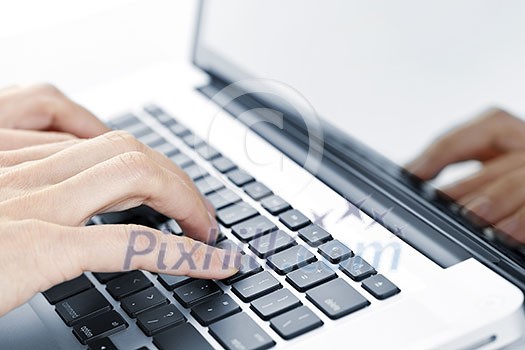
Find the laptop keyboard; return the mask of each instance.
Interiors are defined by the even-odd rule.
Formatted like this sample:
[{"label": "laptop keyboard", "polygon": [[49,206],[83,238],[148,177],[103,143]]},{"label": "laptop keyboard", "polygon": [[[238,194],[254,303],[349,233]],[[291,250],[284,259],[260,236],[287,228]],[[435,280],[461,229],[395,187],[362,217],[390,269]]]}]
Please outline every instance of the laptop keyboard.
[{"label": "laptop keyboard", "polygon": [[[324,326],[324,321],[312,310],[318,310],[331,319],[338,319],[367,307],[373,302],[386,299],[399,293],[400,289],[372,266],[324,229],[311,222],[309,218],[221,153],[157,106],[149,105],[143,110],[184,142],[188,150],[180,150],[132,114],[125,115],[110,123],[111,128],[127,130],[142,142],[166,155],[195,181],[197,188],[206,196],[217,211],[217,219],[222,226],[216,247],[243,252],[239,273],[222,281],[202,280],[184,276],[158,275],[135,271],[124,273],[91,273],[114,300],[108,300],[89,279],[86,274],[51,288],[43,294],[81,344],[87,345],[89,349],[117,349],[110,337],[132,327],[139,327],[145,337],[153,338],[147,342],[161,349],[202,349],[213,348],[194,325],[199,324],[225,349],[266,349],[275,346],[277,337],[289,340]],[[167,234],[180,235],[184,234],[176,222],[144,206],[122,212],[102,214],[93,218],[89,224],[135,223],[155,228]],[[342,273],[362,285],[359,291],[341,278]],[[242,199],[243,193],[261,205],[259,210]],[[204,160],[216,170],[216,174],[211,174],[201,165]],[[265,331],[255,319],[267,322],[270,326]],[[117,302],[121,304],[118,310],[111,305]],[[284,283],[280,282],[278,276],[284,276]],[[155,277],[160,284],[151,283]],[[176,302],[169,301],[170,293]]]}]

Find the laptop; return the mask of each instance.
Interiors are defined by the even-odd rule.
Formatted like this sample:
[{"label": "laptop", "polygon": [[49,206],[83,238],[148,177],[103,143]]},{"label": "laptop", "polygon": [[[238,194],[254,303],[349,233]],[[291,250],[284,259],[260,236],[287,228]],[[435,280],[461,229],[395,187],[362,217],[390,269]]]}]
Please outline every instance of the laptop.
[{"label": "laptop", "polygon": [[[0,318],[0,349],[210,349],[329,348],[346,347],[370,349],[498,349],[514,345],[525,333],[523,294],[525,287],[525,258],[522,247],[505,244],[486,227],[461,215],[457,205],[440,195],[431,184],[421,183],[403,171],[401,165],[373,149],[352,130],[366,126],[380,134],[385,132],[371,115],[348,115],[352,96],[342,99],[349,72],[358,72],[361,57],[352,44],[359,40],[358,28],[375,27],[363,8],[349,2],[204,0],[199,3],[191,68],[159,64],[124,79],[108,82],[78,99],[114,128],[128,131],[144,143],[164,153],[186,172],[216,209],[221,232],[215,246],[243,252],[242,266],[238,274],[220,282],[139,271],[107,273],[89,272],[39,294],[25,304]],[[185,235],[175,221],[143,205],[123,212],[98,214],[87,224],[136,223],[152,227],[171,235]],[[392,145],[399,148],[406,140]]]}]

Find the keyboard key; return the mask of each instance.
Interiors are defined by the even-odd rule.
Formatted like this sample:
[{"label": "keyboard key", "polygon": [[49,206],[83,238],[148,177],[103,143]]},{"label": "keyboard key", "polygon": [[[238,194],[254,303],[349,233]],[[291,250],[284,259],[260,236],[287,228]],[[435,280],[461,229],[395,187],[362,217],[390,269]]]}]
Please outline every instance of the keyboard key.
[{"label": "keyboard key", "polygon": [[167,304],[162,306],[140,314],[137,317],[137,324],[139,327],[146,335],[151,336],[168,328],[185,322],[186,320],[182,313],[172,304]]},{"label": "keyboard key", "polygon": [[164,138],[159,135],[155,133],[152,133],[139,138],[139,141],[148,146],[152,148],[154,148],[161,145],[166,142]]},{"label": "keyboard key", "polygon": [[161,224],[157,227],[158,229],[159,230],[165,233],[166,233],[179,236],[183,234],[183,232],[181,228],[175,220],[171,219]]},{"label": "keyboard key", "polygon": [[264,320],[268,320],[280,314],[302,305],[301,301],[288,290],[283,288],[263,297],[260,298],[252,302],[250,306],[253,311],[260,317]]},{"label": "keyboard key", "polygon": [[111,305],[103,295],[99,291],[93,288],[61,301],[57,304],[55,309],[58,314],[67,325],[70,326],[86,317],[91,317],[98,314],[109,311],[113,308]]},{"label": "keyboard key", "polygon": [[227,239],[225,240],[219,241],[219,242],[215,244],[215,247],[229,251],[242,253],[240,252],[244,251],[242,250],[242,246],[239,245],[233,241],[229,239]]},{"label": "keyboard key", "polygon": [[151,133],[155,132],[150,128],[144,124],[140,123],[138,123],[126,128],[126,132],[131,133],[135,138],[139,138]]},{"label": "keyboard key", "polygon": [[255,239],[249,242],[249,247],[255,254],[261,258],[265,258],[271,255],[286,249],[296,244],[295,239],[282,230],[278,230],[270,233],[261,237]]},{"label": "keyboard key", "polygon": [[210,333],[221,345],[227,349],[256,349],[261,350],[273,347],[276,343],[270,336],[245,313],[239,313],[211,325],[210,324],[209,331]]},{"label": "keyboard key", "polygon": [[381,274],[376,275],[368,278],[362,282],[362,287],[376,298],[380,300],[383,300],[400,292],[400,289],[389,280]]},{"label": "keyboard key", "polygon": [[200,350],[213,350],[213,348],[207,341],[195,328],[195,327],[188,323],[183,324],[170,329],[153,337],[153,344],[162,350],[187,350],[191,349]]},{"label": "keyboard key", "polygon": [[271,267],[278,273],[282,275],[286,274],[296,269],[306,265],[317,260],[314,254],[301,245],[297,245],[292,247],[281,252],[275,254],[271,256],[267,259],[267,264]]},{"label": "keyboard key", "polygon": [[281,283],[275,278],[267,271],[263,271],[261,272],[237,282],[232,285],[232,290],[241,300],[245,302],[249,302],[271,292],[272,292],[282,287]]},{"label": "keyboard key", "polygon": [[237,238],[243,242],[246,242],[256,237],[258,237],[272,231],[277,230],[277,226],[267,218],[263,216],[259,215],[255,217],[237,224],[232,227],[232,231]]},{"label": "keyboard key", "polygon": [[69,281],[64,282],[53,287],[42,293],[47,300],[50,304],[55,304],[59,301],[67,298],[93,287],[92,283],[89,280],[85,275],[82,275]]},{"label": "keyboard key", "polygon": [[204,301],[209,298],[215,296],[222,294],[222,291],[218,285],[214,282],[210,280],[204,280],[200,279],[198,280],[194,280],[182,286],[175,289],[174,294],[175,298],[186,308],[190,308],[199,303]]},{"label": "keyboard key", "polygon": [[234,275],[222,280],[222,282],[228,285],[235,283],[247,277],[257,273],[263,270],[263,269],[259,264],[253,257],[246,255],[242,255],[241,258],[239,271]]},{"label": "keyboard key", "polygon": [[112,341],[108,338],[104,338],[97,340],[89,343],[88,350],[118,350],[117,348]]},{"label": "keyboard key", "polygon": [[234,183],[235,185],[239,187],[243,186],[248,183],[254,181],[254,178],[245,171],[240,169],[236,169],[231,171],[230,171],[226,174],[230,181]]},{"label": "keyboard key", "polygon": [[220,157],[215,159],[211,162],[214,167],[221,173],[225,173],[236,168],[236,165],[229,159],[223,156]]},{"label": "keyboard key", "polygon": [[291,207],[289,203],[285,201],[279,196],[275,195],[271,195],[271,196],[265,198],[260,201],[261,205],[269,212],[273,215],[277,215],[281,213],[290,209],[291,209]]},{"label": "keyboard key", "polygon": [[195,181],[202,178],[208,174],[206,170],[200,166],[196,164],[192,164],[188,166],[180,166],[188,175],[193,181]]},{"label": "keyboard key", "polygon": [[256,210],[245,202],[240,202],[227,207],[217,211],[217,218],[225,227],[229,227],[240,222],[248,219],[258,214]]},{"label": "keyboard key", "polygon": [[191,313],[200,324],[204,326],[208,326],[210,324],[218,321],[241,311],[240,307],[227,293],[200,304],[192,308]]},{"label": "keyboard key", "polygon": [[326,231],[322,228],[317,225],[313,224],[298,231],[300,237],[308,244],[312,247],[316,247],[324,243],[333,239],[331,235]]},{"label": "keyboard key", "polygon": [[270,320],[270,326],[283,338],[287,340],[291,339],[312,330],[322,326],[324,322],[317,316],[306,306],[301,306],[296,308]]},{"label": "keyboard key", "polygon": [[171,291],[176,288],[185,284],[193,280],[194,279],[188,276],[180,276],[164,274],[159,274],[157,278],[160,283],[168,290]]},{"label": "keyboard key", "polygon": [[163,154],[168,157],[170,157],[180,152],[179,151],[175,146],[174,146],[168,143],[164,143],[160,145],[156,147],[155,146],[155,150]]},{"label": "keyboard key", "polygon": [[203,139],[198,136],[194,134],[190,134],[182,138],[183,142],[191,148],[194,149],[204,144],[205,143]]},{"label": "keyboard key", "polygon": [[143,123],[134,115],[130,113],[124,115],[112,120],[112,121],[109,122],[114,126],[114,129],[125,129],[133,125],[139,124]]},{"label": "keyboard key", "polygon": [[[180,168],[184,168],[188,167],[192,164],[194,163],[192,159],[187,156],[187,155],[183,153],[179,153],[170,157],[170,160],[174,163]],[[185,171],[187,171],[186,168]]]},{"label": "keyboard key", "polygon": [[299,211],[294,209],[281,213],[279,216],[279,220],[286,226],[291,230],[294,231],[298,230],[310,224],[310,220]]},{"label": "keyboard key", "polygon": [[302,292],[317,286],[330,280],[337,278],[337,275],[329,266],[322,262],[318,261],[303,267],[286,275],[286,281],[299,291]]},{"label": "keyboard key", "polygon": [[367,300],[346,282],[339,278],[338,278],[312,289],[306,293],[306,297],[331,319],[337,319],[351,313],[370,305],[370,302]]},{"label": "keyboard key", "polygon": [[224,185],[221,181],[214,177],[210,176],[207,176],[195,182],[195,185],[200,192],[205,195],[209,194],[218,190],[224,187]]},{"label": "keyboard key", "polygon": [[204,159],[209,161],[218,157],[222,154],[213,147],[205,144],[206,145],[201,145],[200,147],[196,148],[196,152]]},{"label": "keyboard key", "polygon": [[338,240],[331,240],[319,246],[318,251],[321,255],[327,259],[332,263],[337,263],[353,256],[353,253],[348,247]]},{"label": "keyboard key", "polygon": [[107,291],[117,300],[152,286],[151,282],[142,272],[138,271],[132,271],[120,277],[110,281],[107,284]]},{"label": "keyboard key", "polygon": [[168,299],[155,287],[151,287],[147,289],[122,299],[121,304],[122,309],[131,317],[136,317],[140,313],[159,306],[169,303]]},{"label": "keyboard key", "polygon": [[148,104],[143,107],[144,111],[158,119],[159,121],[167,119],[168,116],[169,118],[170,119],[174,119],[166,113],[163,109],[156,105],[152,104]]},{"label": "keyboard key", "polygon": [[359,255],[349,259],[340,264],[340,269],[347,275],[352,279],[356,281],[361,281],[366,278],[372,275],[376,274],[376,270],[369,264],[363,259]]},{"label": "keyboard key", "polygon": [[243,186],[243,190],[252,198],[255,200],[259,200],[263,198],[272,194],[272,191],[262,183],[255,181],[257,182],[252,182]]},{"label": "keyboard key", "polygon": [[90,341],[94,341],[109,336],[122,330],[128,327],[128,325],[122,317],[114,310],[99,315],[92,318],[89,318],[78,324],[73,327],[73,333],[82,344],[86,345]]},{"label": "keyboard key", "polygon": [[217,210],[221,209],[237,202],[242,201],[240,197],[229,189],[225,188],[210,194],[207,197],[207,198],[214,208]]},{"label": "keyboard key", "polygon": [[169,127],[173,134],[174,134],[179,137],[183,137],[188,135],[192,133],[183,125],[179,123],[177,123],[169,126]]},{"label": "keyboard key", "polygon": [[125,274],[121,272],[109,273],[96,273],[94,272],[92,273],[99,282],[104,284],[111,280],[124,275]]}]

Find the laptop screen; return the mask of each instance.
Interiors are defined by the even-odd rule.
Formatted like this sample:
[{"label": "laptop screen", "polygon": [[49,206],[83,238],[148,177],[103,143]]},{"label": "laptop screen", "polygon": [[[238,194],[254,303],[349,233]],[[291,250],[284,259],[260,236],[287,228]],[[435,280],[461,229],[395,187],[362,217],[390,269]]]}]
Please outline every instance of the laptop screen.
[{"label": "laptop screen", "polygon": [[430,3],[414,0],[390,1],[284,0],[205,0],[203,4],[194,59],[197,65],[230,81],[254,78],[275,80],[301,94],[323,119],[372,148],[399,165],[405,164],[440,134],[490,106],[499,105],[517,114],[525,112],[523,85],[525,78],[525,28],[522,24],[525,17],[525,2],[511,1],[504,6],[493,0],[444,0]]}]

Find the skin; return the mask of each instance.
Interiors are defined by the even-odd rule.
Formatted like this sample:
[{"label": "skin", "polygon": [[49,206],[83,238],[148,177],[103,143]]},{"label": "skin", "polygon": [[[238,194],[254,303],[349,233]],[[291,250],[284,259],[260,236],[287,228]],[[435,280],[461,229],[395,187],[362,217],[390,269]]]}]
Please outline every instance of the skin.
[{"label": "skin", "polygon": [[[150,245],[151,241],[143,236],[131,241],[133,231],[149,232],[155,239],[151,253],[132,257],[129,270],[142,269],[154,272],[193,276],[197,278],[223,279],[236,273],[239,257],[235,253],[213,248],[205,243],[214,240],[213,233],[218,232],[213,210],[200,194],[186,174],[163,155],[142,144],[132,136],[122,131],[111,131],[90,112],[72,101],[55,87],[45,84],[25,88],[15,87],[0,90],[0,237],[0,316],[29,300],[34,294],[76,277],[86,271],[108,272],[123,271],[126,253],[131,244],[134,251],[141,251]],[[175,237],[147,227],[135,225],[117,225],[83,226],[94,214],[127,209],[145,204],[176,220],[189,237]],[[177,270],[172,270],[183,254],[191,251],[194,265],[185,259]],[[158,257],[163,254],[163,264],[158,264]]]},{"label": "skin", "polygon": [[469,160],[479,160],[482,164],[482,169],[475,174],[443,189],[444,192],[468,210],[492,224],[509,238],[520,244],[525,244],[525,122],[503,110],[493,107],[466,124],[462,125],[436,140],[418,157],[406,166],[407,170],[423,180],[429,180],[438,175],[447,165]]}]

